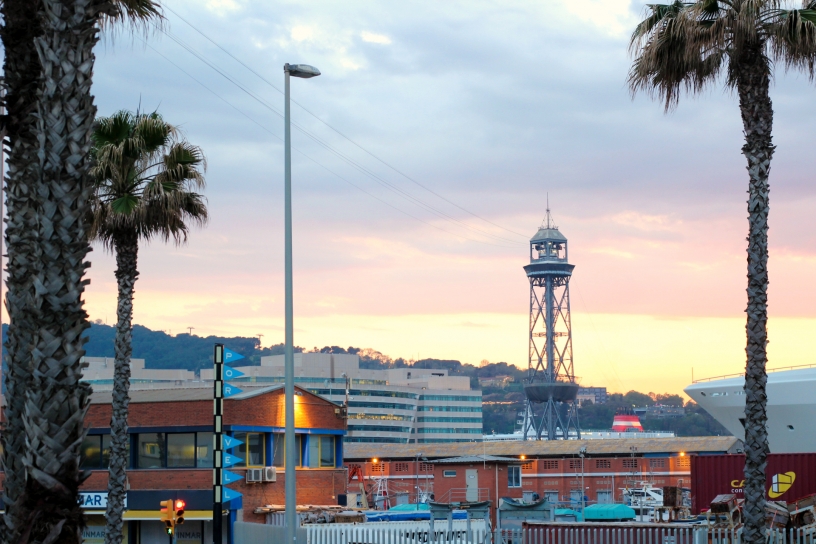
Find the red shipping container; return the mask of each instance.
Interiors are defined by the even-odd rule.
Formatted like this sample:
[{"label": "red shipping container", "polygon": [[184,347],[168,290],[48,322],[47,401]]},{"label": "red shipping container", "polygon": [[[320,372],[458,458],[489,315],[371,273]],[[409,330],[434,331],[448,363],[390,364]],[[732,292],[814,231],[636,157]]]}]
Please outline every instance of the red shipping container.
[{"label": "red shipping container", "polygon": [[[710,502],[719,494],[735,494],[739,499],[743,496],[745,455],[691,455],[691,480],[692,512],[696,514],[709,507]],[[807,495],[816,493],[816,453],[796,453],[794,454],[769,454],[766,470],[766,497],[771,500],[792,502]]]}]

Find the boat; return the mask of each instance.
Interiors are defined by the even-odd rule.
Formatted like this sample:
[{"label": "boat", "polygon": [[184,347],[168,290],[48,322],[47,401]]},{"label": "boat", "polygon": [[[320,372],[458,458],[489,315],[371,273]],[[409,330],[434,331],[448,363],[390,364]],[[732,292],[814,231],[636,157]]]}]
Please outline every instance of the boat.
[{"label": "boat", "polygon": [[634,486],[622,488],[622,495],[624,503],[628,506],[639,512],[646,510],[651,510],[656,507],[663,507],[663,488],[655,487],[649,482],[637,482]]},{"label": "boat", "polygon": [[[816,451],[816,433],[812,433],[812,425],[816,418],[816,397],[813,393],[816,389],[816,365],[768,369],[767,394],[768,435],[770,451],[774,453],[799,453]],[[745,396],[744,391],[744,374],[737,374],[704,379],[695,381],[684,390],[689,397],[701,406],[736,437],[744,440],[744,429],[741,421],[744,417]]]}]

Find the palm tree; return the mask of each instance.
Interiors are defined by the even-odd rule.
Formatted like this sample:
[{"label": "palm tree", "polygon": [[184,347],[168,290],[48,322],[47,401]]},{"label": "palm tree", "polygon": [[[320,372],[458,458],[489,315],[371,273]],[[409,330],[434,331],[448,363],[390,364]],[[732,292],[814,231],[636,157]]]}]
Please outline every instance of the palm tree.
[{"label": "palm tree", "polygon": [[91,172],[96,184],[91,223],[91,238],[99,241],[116,255],[118,296],[111,430],[111,448],[108,490],[106,544],[120,544],[122,531],[128,447],[128,415],[133,296],[135,283],[138,277],[137,260],[139,241],[158,237],[166,241],[172,239],[178,244],[186,242],[189,223],[205,224],[207,216],[205,199],[195,191],[204,187],[203,169],[207,168],[201,149],[180,138],[176,128],[163,120],[158,113],[146,114],[120,111],[110,117],[99,119],[93,133],[93,154],[96,162]]},{"label": "palm tree", "polygon": [[22,507],[26,478],[24,459],[26,434],[23,424],[27,386],[29,381],[35,329],[32,299],[36,296],[32,282],[34,269],[39,258],[36,242],[36,200],[29,181],[36,178],[37,139],[32,114],[36,108],[36,94],[42,70],[33,39],[43,31],[37,16],[38,2],[5,0],[0,5],[3,22],[0,32],[4,48],[4,78],[6,114],[3,119],[3,134],[8,139],[7,170],[5,195],[8,206],[5,238],[8,251],[6,306],[10,317],[6,347],[8,352],[5,362],[6,404],[4,408],[5,424],[0,438],[3,448],[3,502],[6,510],[0,532],[6,543],[19,542],[20,530],[27,522],[28,512]]},{"label": "palm tree", "polygon": [[78,503],[78,489],[85,476],[79,468],[80,446],[85,433],[83,424],[90,388],[81,383],[83,332],[88,326],[82,299],[84,289],[85,257],[90,249],[85,221],[91,189],[88,177],[90,136],[95,110],[90,92],[94,59],[93,50],[101,26],[125,20],[136,26],[161,17],[153,0],[6,0],[2,1],[3,24],[0,33],[4,45],[9,114],[4,123],[10,142],[8,186],[8,227],[6,233],[9,267],[7,302],[10,316],[6,424],[3,434],[5,468],[3,543],[79,543],[84,519]]},{"label": "palm tree", "polygon": [[744,543],[764,543],[765,466],[768,449],[766,422],[766,373],[768,257],[767,240],[769,201],[768,179],[773,152],[772,133],[773,110],[769,90],[773,62],[789,68],[804,68],[813,79],[816,66],[816,0],[805,0],[802,9],[785,9],[782,0],[700,0],[690,3],[676,1],[670,4],[646,6],[646,18],[635,28],[629,49],[637,54],[629,75],[629,86],[633,93],[643,91],[663,99],[667,111],[677,104],[681,89],[697,93],[723,76],[726,86],[737,91],[746,142],[742,149],[748,164],[749,183],[748,216],[749,220],[745,391],[745,434]]}]

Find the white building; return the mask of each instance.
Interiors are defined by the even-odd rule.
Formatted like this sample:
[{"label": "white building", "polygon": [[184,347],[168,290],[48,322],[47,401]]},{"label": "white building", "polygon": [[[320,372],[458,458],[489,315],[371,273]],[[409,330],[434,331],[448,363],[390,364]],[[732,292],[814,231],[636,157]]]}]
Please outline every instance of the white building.
[{"label": "white building", "polygon": [[[404,368],[382,370],[361,368],[358,355],[318,353],[296,353],[294,357],[295,369],[295,383],[340,404],[345,402],[347,377],[349,386],[348,397],[349,409],[347,442],[398,443],[427,443],[480,441],[482,437],[482,391],[470,389],[470,379],[465,376],[449,376],[447,370]],[[234,367],[246,375],[230,382],[242,388],[250,384],[265,385],[284,381],[284,355],[262,357],[261,366]],[[201,380],[213,380],[212,369],[201,369]]]}]

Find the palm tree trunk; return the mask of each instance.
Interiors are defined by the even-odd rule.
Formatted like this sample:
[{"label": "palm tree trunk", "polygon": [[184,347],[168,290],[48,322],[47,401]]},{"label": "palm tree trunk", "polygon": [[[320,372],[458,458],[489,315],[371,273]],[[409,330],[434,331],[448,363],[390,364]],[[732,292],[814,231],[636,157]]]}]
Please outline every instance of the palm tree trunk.
[{"label": "palm tree trunk", "polygon": [[40,248],[37,244],[36,196],[33,190],[37,179],[37,154],[38,146],[34,124],[35,99],[42,69],[33,40],[43,32],[37,16],[38,3],[25,0],[5,0],[0,6],[4,22],[0,32],[5,52],[4,75],[7,92],[4,126],[9,142],[7,181],[6,185],[7,217],[5,236],[8,256],[6,305],[10,318],[6,347],[9,353],[5,361],[6,404],[4,413],[5,423],[0,439],[3,445],[4,495],[5,513],[0,533],[3,544],[17,544],[29,516],[22,499],[26,484],[26,469],[23,461],[26,449],[24,424],[25,398],[31,375],[31,361],[36,335],[33,310],[40,305],[33,280],[39,269]]},{"label": "palm tree trunk", "polygon": [[132,349],[132,314],[134,289],[138,274],[137,266],[138,240],[136,232],[129,232],[115,236],[114,242],[117,266],[116,274],[118,289],[117,324],[116,328],[114,380],[112,397],[111,448],[106,515],[107,524],[105,536],[105,544],[121,544],[122,538],[124,506],[128,463],[128,417],[130,368]]},{"label": "palm tree trunk", "polygon": [[767,326],[768,247],[769,177],[771,159],[775,148],[772,144],[773,109],[769,93],[769,72],[760,47],[746,47],[746,54],[739,60],[737,84],[745,136],[743,151],[748,163],[749,183],[748,211],[749,229],[747,257],[748,271],[747,297],[745,394],[746,398],[744,427],[746,459],[744,473],[745,478],[743,514],[744,518],[743,542],[747,544],[760,544],[765,542],[765,470],[768,451],[766,402]]},{"label": "palm tree trunk", "polygon": [[40,271],[34,280],[42,301],[36,319],[38,330],[32,363],[32,381],[27,395],[24,421],[28,448],[25,459],[28,476],[24,500],[32,514],[19,542],[74,544],[82,541],[83,515],[78,502],[78,488],[87,475],[79,469],[81,446],[85,433],[83,422],[88,407],[90,386],[82,381],[83,333],[89,326],[83,303],[87,254],[90,250],[86,223],[92,187],[88,177],[90,138],[95,112],[91,90],[93,47],[98,40],[96,24],[98,14],[103,5],[99,0],[41,0],[40,18],[44,32],[35,42],[42,67],[42,81],[37,94],[38,182],[35,188],[39,203],[37,236],[42,252],[39,263]]}]

